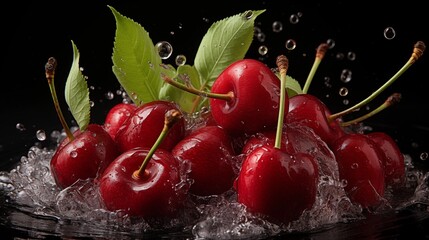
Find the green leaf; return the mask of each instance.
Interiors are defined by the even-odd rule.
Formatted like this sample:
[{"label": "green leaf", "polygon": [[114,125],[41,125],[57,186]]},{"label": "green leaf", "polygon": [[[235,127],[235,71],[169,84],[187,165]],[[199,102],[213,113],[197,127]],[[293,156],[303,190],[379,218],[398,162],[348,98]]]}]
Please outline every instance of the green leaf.
[{"label": "green leaf", "polygon": [[80,55],[78,50],[74,42],[72,40],[73,54],[73,60],[72,64],[65,86],[65,99],[73,116],[77,123],[81,131],[84,131],[87,127],[90,121],[90,103],[88,86],[85,77],[82,73],[79,66],[79,61]]},{"label": "green leaf", "polygon": [[266,10],[249,11],[251,10],[229,17],[214,23],[212,25],[204,36],[199,46],[194,62],[195,67],[200,75],[201,85],[202,87],[211,86],[214,81],[223,70],[232,63],[238,60],[243,59],[249,48],[252,42],[254,34],[254,22],[257,16],[258,16]]},{"label": "green leaf", "polygon": [[[195,99],[199,96],[182,90],[180,90],[173,86],[169,84],[165,84],[162,88],[160,94],[160,98],[167,100],[174,101],[180,105],[182,110],[189,112],[193,112],[194,103]],[[184,65],[178,67],[177,71],[174,76],[168,75],[168,76],[181,83],[187,83],[188,85],[198,89],[201,87],[198,72],[195,67],[188,65]]]},{"label": "green leaf", "polygon": [[291,97],[295,95],[302,94],[302,89],[298,81],[291,77],[287,75],[286,78],[286,88],[288,95],[288,97]]},{"label": "green leaf", "polygon": [[148,33],[141,25],[122,15],[112,7],[109,6],[116,20],[116,28],[115,39],[112,58],[113,62],[113,71],[121,85],[136,105],[140,105],[145,102],[149,102],[158,99],[159,94],[163,81],[161,78],[161,69],[160,65],[162,61]]}]

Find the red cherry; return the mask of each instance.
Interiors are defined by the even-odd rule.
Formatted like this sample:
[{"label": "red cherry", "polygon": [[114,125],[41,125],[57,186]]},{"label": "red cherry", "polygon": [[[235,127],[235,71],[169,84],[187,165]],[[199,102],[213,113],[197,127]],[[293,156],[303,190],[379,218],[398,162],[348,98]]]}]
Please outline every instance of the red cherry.
[{"label": "red cherry", "polygon": [[[209,98],[212,115],[215,121],[228,132],[235,135],[244,134],[251,134],[265,130],[275,128],[277,123],[280,91],[280,80],[265,64],[259,61],[251,59],[244,59],[235,62],[228,66],[218,77],[213,84],[211,89],[211,93],[222,94],[231,94],[230,100]],[[286,96],[285,112],[287,113],[288,99]]]},{"label": "red cherry", "polygon": [[105,171],[100,180],[99,185],[99,189],[101,197],[107,209],[113,211],[121,210],[132,216],[137,216],[147,218],[156,218],[171,217],[175,215],[183,205],[186,194],[186,189],[176,187],[181,181],[178,162],[168,151],[161,149],[157,149],[148,163],[146,167],[143,175],[138,178],[133,177],[134,172],[140,168],[140,166],[148,154],[149,149],[138,147],[127,151],[118,156]]},{"label": "red cherry", "polygon": [[189,191],[195,195],[204,196],[220,194],[232,188],[233,183],[237,175],[235,171],[235,164],[234,157],[235,155],[231,138],[220,126],[205,126],[194,131],[179,142],[171,151],[174,156],[179,159],[190,163],[190,169],[189,178],[193,181],[190,187]]},{"label": "red cherry", "polygon": [[383,159],[383,164],[386,184],[391,185],[399,185],[404,182],[405,178],[405,165],[404,156],[401,151],[399,147],[393,138],[387,134],[383,132],[372,132],[367,134],[368,137],[375,142],[385,155]]},{"label": "red cherry", "polygon": [[117,148],[114,141],[101,125],[94,124],[90,124],[85,131],[82,132],[78,130],[73,133],[75,137],[71,142],[67,137],[61,142],[53,156],[50,163],[51,170],[57,185],[61,188],[65,188],[80,180],[84,180],[90,178],[97,178],[118,155]]},{"label": "red cherry", "polygon": [[318,168],[314,159],[311,155],[304,153],[299,153],[292,155],[288,154],[281,150],[276,148],[263,146],[255,149],[245,159],[243,163],[238,177],[234,185],[237,191],[237,201],[246,206],[248,211],[268,219],[273,222],[286,224],[299,218],[303,211],[312,207],[316,198],[318,179]]},{"label": "red cherry", "polygon": [[118,103],[110,109],[106,116],[105,120],[104,125],[105,130],[109,133],[112,138],[115,139],[115,136],[119,129],[125,121],[129,118],[132,113],[137,107],[135,104],[122,103]]},{"label": "red cherry", "polygon": [[[179,111],[179,107],[176,103],[168,101],[157,100],[139,106],[133,113],[124,123],[117,133],[115,139],[121,152],[126,151],[135,147],[152,147],[160,134],[164,127],[164,118],[167,111],[174,109]],[[172,127],[167,136],[159,147],[167,150],[171,150],[177,142],[181,140],[185,135],[185,122],[184,118],[180,118],[176,124]]]},{"label": "red cherry", "polygon": [[304,125],[309,127],[314,130],[315,133],[330,146],[331,146],[334,141],[344,135],[345,133],[339,124],[339,122],[335,120],[331,122],[329,122],[328,118],[331,114],[329,110],[325,104],[319,99],[313,95],[307,94],[302,94],[293,96],[289,100],[289,111],[286,117],[286,122],[289,123],[299,122]]},{"label": "red cherry", "polygon": [[345,180],[346,182],[345,190],[352,201],[361,205],[365,208],[371,207],[378,204],[384,195],[385,187],[385,182],[384,171],[382,163],[384,156],[379,147],[370,138],[363,134],[354,133],[350,133],[343,136],[334,143],[332,148],[337,160],[340,178]]}]

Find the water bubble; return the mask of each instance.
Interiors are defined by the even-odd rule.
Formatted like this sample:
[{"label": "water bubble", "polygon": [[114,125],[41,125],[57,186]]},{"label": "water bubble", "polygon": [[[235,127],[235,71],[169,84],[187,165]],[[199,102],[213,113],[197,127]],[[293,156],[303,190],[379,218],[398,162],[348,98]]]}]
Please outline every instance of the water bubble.
[{"label": "water bubble", "polygon": [[243,14],[244,19],[246,20],[250,20],[253,16],[253,11],[249,10],[247,11]]},{"label": "water bubble", "polygon": [[21,131],[25,131],[26,129],[24,125],[25,124],[19,123],[16,124],[16,129],[20,130]]},{"label": "water bubble", "polygon": [[388,27],[386,28],[385,28],[383,33],[385,38],[388,40],[390,40],[394,38],[395,38],[396,34],[396,33],[393,27]]},{"label": "water bubble", "polygon": [[348,105],[349,104],[349,100],[347,99],[345,99],[342,101],[344,105]]},{"label": "water bubble", "polygon": [[422,152],[420,155],[420,160],[423,160],[424,161],[428,159],[429,155],[429,153],[427,152]]},{"label": "water bubble", "polygon": [[112,100],[114,97],[114,93],[110,91],[109,91],[105,93],[105,98],[109,100]]},{"label": "water bubble", "polygon": [[332,86],[330,77],[326,76],[324,79],[324,85],[329,88],[333,87]]},{"label": "water bubble", "polygon": [[292,14],[289,18],[290,23],[293,24],[297,24],[299,21],[299,16],[296,14]]},{"label": "water bubble", "polygon": [[336,43],[335,42],[333,39],[329,39],[325,42],[328,44],[329,48],[330,49],[334,48]]},{"label": "water bubble", "polygon": [[90,101],[90,107],[94,107],[95,103],[94,101]]},{"label": "water bubble", "polygon": [[344,59],[344,54],[340,52],[336,54],[336,59],[340,60]]},{"label": "water bubble", "polygon": [[343,87],[339,89],[339,95],[344,97],[345,96],[349,95],[348,94],[348,89],[345,87]]},{"label": "water bubble", "polygon": [[36,135],[37,139],[41,141],[42,141],[46,140],[46,134],[44,130],[37,130]]},{"label": "water bubble", "polygon": [[265,33],[261,32],[257,34],[256,37],[259,42],[264,42],[266,38],[266,37]]},{"label": "water bubble", "polygon": [[175,59],[175,62],[177,66],[182,66],[186,64],[186,60],[187,60],[185,55],[179,54],[181,55],[177,55]]},{"label": "water bubble", "polygon": [[340,79],[342,82],[347,83],[351,81],[352,77],[352,71],[348,69],[343,69],[341,74]]},{"label": "water bubble", "polygon": [[159,41],[155,46],[161,59],[167,59],[172,55],[173,49],[172,45],[169,42],[165,41]]},{"label": "water bubble", "polygon": [[356,58],[356,54],[353,52],[351,51],[347,53],[347,57],[350,61],[354,61]]},{"label": "water bubble", "polygon": [[285,44],[286,49],[290,50],[294,50],[296,48],[296,44],[295,40],[291,39],[288,39]]},{"label": "water bubble", "polygon": [[263,56],[267,54],[268,53],[268,49],[265,45],[261,45],[258,49],[259,54]]},{"label": "water bubble", "polygon": [[274,21],[272,25],[273,32],[281,32],[283,29],[283,25],[281,21]]}]

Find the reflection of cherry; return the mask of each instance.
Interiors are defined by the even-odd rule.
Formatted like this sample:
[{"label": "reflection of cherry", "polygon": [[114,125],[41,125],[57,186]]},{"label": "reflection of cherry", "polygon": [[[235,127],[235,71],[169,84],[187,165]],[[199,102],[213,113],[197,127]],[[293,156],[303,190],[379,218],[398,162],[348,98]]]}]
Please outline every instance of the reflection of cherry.
[{"label": "reflection of cherry", "polygon": [[[137,147],[145,147],[150,148],[156,141],[163,128],[165,115],[170,109],[179,110],[179,107],[176,103],[168,101],[157,100],[157,101],[148,102],[138,107],[124,123],[117,133],[115,139],[121,152]],[[179,118],[177,124],[175,124],[169,132],[165,140],[161,143],[160,148],[171,150],[177,142],[183,138],[185,134],[185,122],[184,118]]]},{"label": "reflection of cherry", "polygon": [[189,191],[193,194],[203,196],[220,194],[232,188],[233,182],[236,177],[234,157],[235,155],[233,147],[232,140],[226,132],[221,127],[208,125],[197,129],[176,144],[172,151],[173,156],[183,161],[187,161],[190,165],[189,178],[193,181]]},{"label": "reflection of cherry", "polygon": [[366,208],[374,206],[379,203],[384,195],[385,187],[385,182],[384,171],[382,163],[384,156],[380,149],[370,138],[363,134],[354,133],[350,133],[336,140],[331,148],[334,153],[338,164],[340,178],[345,180],[346,182],[345,190],[352,201],[361,205]]},{"label": "reflection of cherry", "polygon": [[129,118],[132,113],[137,107],[135,104],[122,103],[118,103],[110,109],[106,116],[105,120],[104,125],[105,130],[110,134],[113,139],[115,139],[115,136],[119,129],[125,121]]}]

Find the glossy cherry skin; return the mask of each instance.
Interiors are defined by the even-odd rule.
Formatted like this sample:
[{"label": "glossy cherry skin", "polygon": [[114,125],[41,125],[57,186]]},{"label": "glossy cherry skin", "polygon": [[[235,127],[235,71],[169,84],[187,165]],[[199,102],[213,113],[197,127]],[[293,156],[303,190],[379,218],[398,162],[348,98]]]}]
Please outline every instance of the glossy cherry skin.
[{"label": "glossy cherry skin", "polygon": [[79,180],[85,180],[89,178],[96,178],[103,173],[107,167],[119,154],[115,143],[109,134],[104,129],[101,125],[95,124],[90,124],[85,131],[82,132],[78,130],[74,132],[75,139],[70,142],[69,138],[65,138],[58,147],[51,160],[50,165],[51,171],[56,183],[60,188],[64,188],[68,187]]},{"label": "glossy cherry skin", "polygon": [[347,183],[345,190],[352,201],[359,204],[365,208],[376,206],[380,201],[384,195],[385,189],[385,183],[384,170],[382,160],[384,156],[380,149],[370,138],[363,134],[353,133],[349,133],[337,140],[333,145],[332,150],[335,154],[338,165],[340,178],[346,181]]},{"label": "glossy cherry skin", "polygon": [[186,196],[187,189],[176,187],[181,181],[178,162],[169,152],[162,149],[157,149],[146,167],[146,174],[137,179],[133,178],[133,173],[139,169],[149,151],[149,148],[142,148],[138,147],[127,151],[118,156],[109,166],[101,177],[99,183],[99,189],[100,195],[105,206],[108,210],[113,211],[121,210],[125,213],[134,216],[146,218],[162,218],[175,216],[182,207]]},{"label": "glossy cherry skin", "polygon": [[334,141],[339,138],[345,134],[338,121],[329,122],[327,117],[331,114],[329,110],[325,104],[319,99],[313,95],[307,94],[300,94],[294,96],[289,99],[289,111],[286,118],[286,122],[289,123],[300,122],[300,123],[309,127],[314,130],[315,133],[330,146],[331,146]]},{"label": "glossy cherry skin", "polygon": [[377,144],[384,154],[383,163],[386,184],[390,185],[395,186],[401,185],[405,180],[405,163],[404,156],[401,151],[399,147],[393,138],[386,133],[382,132],[372,132],[367,134],[368,137]]},{"label": "glossy cherry skin", "polygon": [[208,125],[200,128],[194,131],[179,142],[176,145],[171,151],[174,156],[182,161],[187,161],[190,165],[189,177],[192,181],[189,191],[190,193],[201,196],[215,195],[223,193],[232,188],[235,179],[237,175],[235,169],[238,168],[234,157],[235,153],[233,147],[232,140],[225,130],[218,126],[212,126]]},{"label": "glossy cherry skin", "polygon": [[262,146],[256,149],[246,157],[234,186],[237,192],[237,201],[246,206],[247,211],[261,216],[277,224],[286,224],[299,218],[304,210],[311,208],[315,202],[317,191],[318,178],[319,176],[317,164],[312,156],[305,153],[299,153],[292,155],[288,154],[281,150],[276,148]]},{"label": "glossy cherry skin", "polygon": [[137,107],[135,104],[127,103],[118,103],[111,108],[107,114],[105,119],[104,126],[105,130],[110,134],[113,139],[115,139],[116,134],[122,125],[131,115]]},{"label": "glossy cherry skin", "polygon": [[[120,151],[124,152],[135,147],[147,147],[149,148],[153,146],[164,127],[165,113],[173,109],[180,110],[179,106],[176,103],[168,101],[157,100],[157,101],[148,102],[138,107],[128,119],[124,123],[117,133],[115,139]],[[185,122],[184,118],[180,118],[177,123],[172,126],[167,135],[159,147],[170,151],[178,141],[180,141],[185,135]]]},{"label": "glossy cherry skin", "polygon": [[[222,127],[231,134],[235,135],[246,134],[251,134],[268,129],[274,129],[277,124],[280,95],[280,79],[263,63],[253,59],[243,59],[235,62],[228,66],[218,77],[213,84],[210,92],[221,94],[233,93],[232,99],[228,101],[212,98],[209,99],[210,107],[214,120]],[[285,102],[285,111],[287,114],[288,108],[288,98],[286,95]]]}]

